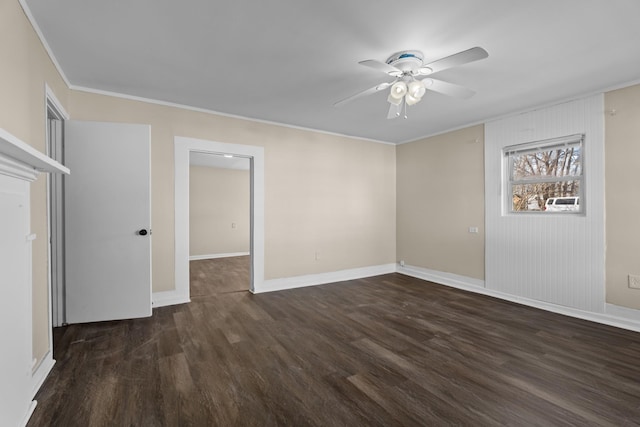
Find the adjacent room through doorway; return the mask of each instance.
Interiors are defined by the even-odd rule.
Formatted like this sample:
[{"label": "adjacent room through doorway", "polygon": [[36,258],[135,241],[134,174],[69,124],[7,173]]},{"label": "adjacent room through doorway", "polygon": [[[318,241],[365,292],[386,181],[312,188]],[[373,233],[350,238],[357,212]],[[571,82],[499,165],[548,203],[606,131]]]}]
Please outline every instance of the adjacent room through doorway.
[{"label": "adjacent room through doorway", "polygon": [[251,187],[250,178],[250,159],[226,154],[191,152],[189,158],[189,246],[190,292],[191,298],[231,292],[248,292],[250,288],[250,227],[251,223],[250,206]]}]

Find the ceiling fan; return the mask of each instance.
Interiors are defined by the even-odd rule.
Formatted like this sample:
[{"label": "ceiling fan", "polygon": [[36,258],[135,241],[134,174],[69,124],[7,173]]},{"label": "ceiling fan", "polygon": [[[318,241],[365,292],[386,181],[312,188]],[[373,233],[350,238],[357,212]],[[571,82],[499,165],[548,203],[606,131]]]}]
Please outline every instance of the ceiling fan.
[{"label": "ceiling fan", "polygon": [[488,57],[488,53],[481,47],[475,47],[424,65],[422,52],[413,50],[398,52],[392,55],[384,63],[373,59],[359,62],[359,64],[381,71],[394,78],[392,82],[385,82],[346,98],[333,105],[339,107],[358,98],[391,88],[387,100],[390,104],[388,119],[398,118],[401,114],[407,119],[406,111],[407,107],[415,104],[420,101],[427,90],[429,90],[451,96],[465,99],[473,96],[475,92],[465,87],[428,77],[443,70],[458,66]]}]

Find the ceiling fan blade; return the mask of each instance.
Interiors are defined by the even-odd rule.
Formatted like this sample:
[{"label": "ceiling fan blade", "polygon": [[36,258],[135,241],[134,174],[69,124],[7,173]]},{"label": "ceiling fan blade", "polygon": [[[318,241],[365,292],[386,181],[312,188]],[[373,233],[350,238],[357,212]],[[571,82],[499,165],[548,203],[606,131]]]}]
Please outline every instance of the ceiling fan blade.
[{"label": "ceiling fan blade", "polygon": [[359,64],[381,71],[390,75],[394,77],[400,77],[403,73],[401,70],[391,65],[375,60],[365,60],[359,62]]},{"label": "ceiling fan blade", "polygon": [[385,82],[380,84],[363,91],[355,94],[335,103],[333,107],[340,107],[347,103],[352,101],[358,98],[372,94],[385,89],[391,86],[395,82]]},{"label": "ceiling fan blade", "polygon": [[472,97],[475,93],[475,91],[459,85],[451,83],[446,82],[439,80],[427,78],[423,80],[426,89],[453,97],[465,99]]},{"label": "ceiling fan blade", "polygon": [[424,64],[422,68],[428,68],[432,70],[430,74],[432,74],[450,68],[486,58],[488,57],[488,53],[481,47],[475,47],[452,55],[438,60],[428,64]]}]

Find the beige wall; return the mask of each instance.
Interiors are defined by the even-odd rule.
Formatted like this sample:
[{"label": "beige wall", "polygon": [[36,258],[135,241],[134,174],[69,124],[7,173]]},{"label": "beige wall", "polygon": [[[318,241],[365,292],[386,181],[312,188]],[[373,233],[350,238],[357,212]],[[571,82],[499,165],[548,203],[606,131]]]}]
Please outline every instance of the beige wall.
[{"label": "beige wall", "polygon": [[[409,265],[484,280],[484,189],[483,126],[479,125],[414,142],[397,146],[397,260],[403,260]],[[468,233],[469,227],[478,227],[479,234]]]},{"label": "beige wall", "polygon": [[[45,83],[51,87],[64,107],[68,91],[66,86],[47,55],[18,2],[3,0],[0,4],[0,57],[2,64],[0,68],[0,127],[42,152],[45,152]],[[48,256],[46,202],[46,176],[42,175],[31,185],[31,230],[38,236],[33,245],[33,357],[40,361],[49,348],[48,277]]]},{"label": "beige wall", "polygon": [[[395,150],[394,146],[278,126],[85,92],[71,91],[69,95],[69,112],[73,119],[151,124],[152,201],[153,247],[153,288],[156,292],[174,289],[174,178],[173,164],[174,136],[182,136],[228,143],[255,145],[265,147],[265,279],[273,279],[391,263],[395,258]],[[315,259],[315,252],[320,252],[319,260]]]},{"label": "beige wall", "polygon": [[236,170],[202,166],[191,166],[189,170],[189,185],[190,189],[189,200],[189,234],[190,256],[197,256],[246,252],[250,251],[250,170]]},{"label": "beige wall", "polygon": [[640,213],[640,199],[639,195],[640,173],[638,162],[640,155],[640,85],[605,93],[605,111],[615,110],[615,114],[605,114],[605,177],[606,239],[606,300],[610,303],[640,310],[640,289],[629,289],[627,278],[629,274],[640,275],[640,229],[638,225]]}]

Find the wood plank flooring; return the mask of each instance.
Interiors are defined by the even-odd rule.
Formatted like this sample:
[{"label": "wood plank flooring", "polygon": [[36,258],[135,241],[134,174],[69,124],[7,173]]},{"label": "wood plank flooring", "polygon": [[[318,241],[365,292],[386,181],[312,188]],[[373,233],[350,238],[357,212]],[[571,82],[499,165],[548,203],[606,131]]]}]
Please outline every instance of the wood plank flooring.
[{"label": "wood plank flooring", "polygon": [[394,274],[281,292],[255,295],[248,293],[248,258],[192,261],[193,302],[184,305],[154,309],[153,318],[70,326],[54,330],[56,366],[37,396],[38,405],[28,426],[437,426],[441,425],[622,426],[640,425],[640,334],[554,314]]}]

